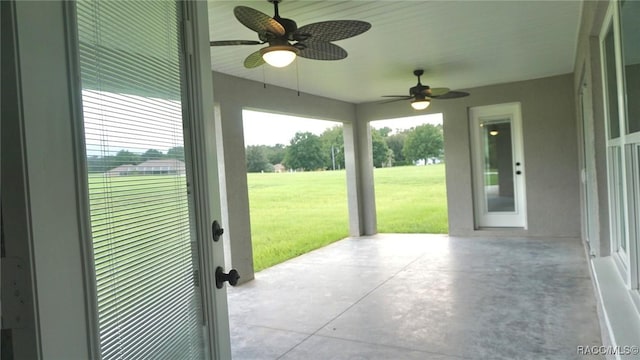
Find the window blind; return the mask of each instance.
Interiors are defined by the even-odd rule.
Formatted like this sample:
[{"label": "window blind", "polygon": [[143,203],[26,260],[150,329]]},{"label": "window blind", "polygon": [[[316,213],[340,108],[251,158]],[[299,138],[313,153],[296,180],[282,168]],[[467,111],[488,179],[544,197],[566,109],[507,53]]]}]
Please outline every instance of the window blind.
[{"label": "window blind", "polygon": [[95,265],[100,352],[103,359],[199,359],[204,356],[199,291],[195,284],[196,248],[191,229],[184,154],[183,130],[180,8],[178,2],[165,0],[143,1],[107,1],[81,0],[76,4],[81,74],[84,130],[87,158],[89,199],[93,250]]}]

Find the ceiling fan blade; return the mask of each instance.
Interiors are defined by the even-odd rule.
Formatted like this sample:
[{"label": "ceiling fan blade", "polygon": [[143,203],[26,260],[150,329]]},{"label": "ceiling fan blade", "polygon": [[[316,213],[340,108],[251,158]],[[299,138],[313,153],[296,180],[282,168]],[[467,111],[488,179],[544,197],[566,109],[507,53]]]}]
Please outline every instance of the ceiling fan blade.
[{"label": "ceiling fan blade", "polygon": [[385,95],[381,97],[394,97],[398,98],[409,99],[413,97],[414,96],[402,95]]},{"label": "ceiling fan blade", "polygon": [[299,56],[310,59],[319,60],[338,60],[346,58],[348,54],[344,49],[337,45],[327,42],[321,42],[311,41],[303,44],[302,49],[300,49]]},{"label": "ceiling fan blade", "polygon": [[255,9],[244,6],[238,6],[234,8],[234,14],[238,21],[248,28],[260,34],[270,33],[280,37],[285,34],[285,29],[280,23],[271,17]]},{"label": "ceiling fan blade", "polygon": [[450,90],[449,88],[431,88],[427,90],[426,91],[425,95],[429,97],[439,97],[444,95],[451,91]]},{"label": "ceiling fan blade", "polygon": [[414,98],[411,96],[401,96],[403,97],[395,96],[382,96],[385,97],[399,97],[395,99],[394,99],[379,101],[378,104],[383,104],[400,101],[404,101]]},{"label": "ceiling fan blade", "polygon": [[263,65],[265,62],[259,49],[258,51],[254,52],[247,57],[244,61],[244,64],[245,68],[254,68]]},{"label": "ceiling fan blade", "polygon": [[449,99],[460,98],[465,97],[470,95],[470,94],[466,92],[456,91],[450,91],[446,93],[446,94],[438,96],[432,96],[433,98],[442,99]]},{"label": "ceiling fan blade", "polygon": [[245,40],[223,40],[221,41],[212,41],[210,42],[210,46],[219,46],[238,45],[259,45],[264,43],[259,41]]},{"label": "ceiling fan blade", "polygon": [[327,42],[340,40],[356,36],[367,31],[371,28],[371,24],[367,22],[355,20],[339,20],[335,21],[328,21],[313,23],[300,27],[293,35],[294,40],[304,41],[308,39],[314,41],[320,41]]}]

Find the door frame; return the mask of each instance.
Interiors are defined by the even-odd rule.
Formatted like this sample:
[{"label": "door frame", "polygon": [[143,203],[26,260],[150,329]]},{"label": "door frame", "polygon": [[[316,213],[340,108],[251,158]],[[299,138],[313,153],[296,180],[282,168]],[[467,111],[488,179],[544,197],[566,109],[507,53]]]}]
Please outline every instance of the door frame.
[{"label": "door frame", "polygon": [[213,88],[209,40],[208,3],[201,1],[184,1],[184,8],[185,28],[183,32],[186,56],[185,62],[187,82],[187,101],[185,105],[189,121],[185,129],[185,157],[191,164],[192,171],[194,208],[196,223],[196,236],[198,241],[201,288],[204,328],[209,330],[205,336],[208,341],[209,359],[231,359],[230,335],[226,287],[216,288],[215,273],[218,266],[225,268],[223,241],[213,242],[212,225],[213,220],[222,221],[222,208],[216,135]]},{"label": "door frame", "polygon": [[[469,109],[469,117],[471,145],[474,215],[474,225],[476,229],[489,228],[527,228],[526,197],[526,188],[525,184],[526,166],[524,159],[521,107],[519,102],[473,107]],[[483,143],[480,129],[482,120],[493,120],[509,119],[511,123],[513,163],[521,163],[514,171],[515,212],[509,213],[505,212],[489,214],[485,207],[484,194],[484,151],[480,148]],[[515,173],[516,169],[521,172],[518,177]]]},{"label": "door frame", "polygon": [[597,177],[595,154],[595,142],[594,121],[592,107],[592,95],[591,80],[587,77],[586,64],[583,67],[580,84],[578,91],[577,97],[579,101],[579,112],[578,133],[582,160],[580,172],[583,224],[583,239],[589,248],[589,254],[593,256],[599,256],[600,252],[600,229],[598,208]]}]

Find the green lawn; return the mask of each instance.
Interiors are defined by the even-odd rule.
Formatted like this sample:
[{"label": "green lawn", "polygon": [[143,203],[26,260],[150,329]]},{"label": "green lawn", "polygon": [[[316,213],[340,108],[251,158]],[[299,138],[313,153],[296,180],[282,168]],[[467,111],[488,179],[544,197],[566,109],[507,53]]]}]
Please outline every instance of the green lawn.
[{"label": "green lawn", "polygon": [[[345,170],[337,171],[287,173],[260,173],[248,175],[248,181],[255,270],[258,271],[348,236],[348,218]],[[176,189],[181,189],[175,177],[157,176],[136,176],[117,178],[105,178],[94,174],[90,179],[91,203],[96,255],[109,250],[114,242],[126,247],[136,243],[134,251],[149,253],[156,251],[155,245],[141,239],[140,226],[156,234],[164,234],[163,241],[175,242],[176,249],[186,246],[180,240],[188,227],[186,196]],[[444,175],[444,165],[432,165],[375,169],[375,182],[378,231],[382,233],[447,233],[447,217]],[[118,200],[105,203],[100,193],[105,180],[109,180],[114,188],[126,190]],[[116,226],[106,227],[106,219],[118,221]],[[109,271],[106,263],[98,266],[98,272]],[[101,235],[112,234],[103,241]],[[181,204],[176,208],[178,197]],[[176,223],[180,224],[180,229],[176,229]]]},{"label": "green lawn", "polygon": [[[320,172],[286,173],[257,173],[248,175],[248,180],[254,260],[256,272],[348,236],[348,219],[345,171],[325,171]],[[444,173],[444,165],[430,165],[375,169],[376,202],[378,219],[378,231],[382,233],[448,233]]]},{"label": "green lawn", "polygon": [[254,262],[256,272],[348,236],[348,218],[345,171],[325,171],[323,172],[274,173],[256,173],[248,174],[248,182]]},{"label": "green lawn", "polygon": [[[102,174],[89,174],[89,198],[97,288],[98,310],[100,314],[101,327],[110,328],[109,316],[102,316],[102,312],[116,301],[123,320],[135,318],[135,314],[143,309],[149,313],[155,302],[164,297],[173,296],[184,296],[192,275],[184,271],[185,265],[191,263],[192,251],[188,203],[185,178],[161,175],[106,177]],[[145,292],[129,291],[132,284],[143,284]],[[175,314],[183,310],[175,308]]]},{"label": "green lawn", "polygon": [[378,233],[439,233],[446,234],[448,230],[448,224],[444,164],[436,165],[396,167],[375,169],[374,175],[378,226]]}]

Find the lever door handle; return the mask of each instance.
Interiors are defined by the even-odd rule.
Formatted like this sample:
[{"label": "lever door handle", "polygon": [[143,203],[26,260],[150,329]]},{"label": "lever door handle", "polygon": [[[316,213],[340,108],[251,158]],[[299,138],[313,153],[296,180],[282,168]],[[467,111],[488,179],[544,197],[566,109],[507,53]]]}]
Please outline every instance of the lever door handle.
[{"label": "lever door handle", "polygon": [[216,286],[218,289],[222,289],[224,285],[224,282],[228,282],[232,286],[236,286],[240,277],[239,273],[234,269],[230,269],[229,273],[225,273],[223,267],[217,267],[215,275],[216,281]]}]

